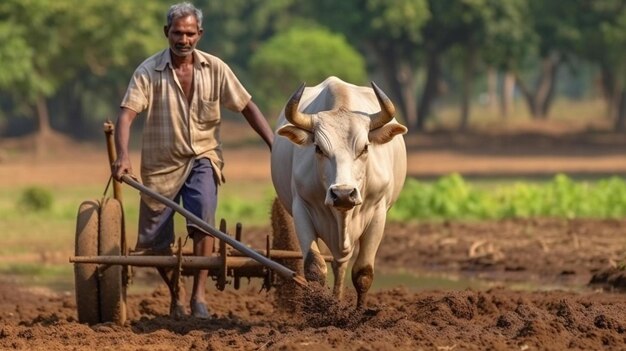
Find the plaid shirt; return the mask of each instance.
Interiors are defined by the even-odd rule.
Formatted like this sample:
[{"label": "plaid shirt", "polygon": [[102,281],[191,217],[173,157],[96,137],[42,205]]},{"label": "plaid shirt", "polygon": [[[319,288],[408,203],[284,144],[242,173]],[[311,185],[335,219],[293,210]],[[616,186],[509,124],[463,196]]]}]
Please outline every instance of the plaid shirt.
[{"label": "plaid shirt", "polygon": [[[252,98],[228,66],[218,58],[198,50],[194,50],[193,96],[189,104],[174,72],[168,48],[145,60],[136,70],[131,79],[121,105],[138,113],[146,111],[142,140],[141,175],[143,183],[150,188],[167,197],[173,199],[181,187],[196,158],[208,158],[212,162],[218,184],[225,180],[222,174],[223,162],[220,137],[220,106],[225,107],[235,112],[241,112]],[[142,195],[144,201],[154,210],[164,207],[148,196]]]}]

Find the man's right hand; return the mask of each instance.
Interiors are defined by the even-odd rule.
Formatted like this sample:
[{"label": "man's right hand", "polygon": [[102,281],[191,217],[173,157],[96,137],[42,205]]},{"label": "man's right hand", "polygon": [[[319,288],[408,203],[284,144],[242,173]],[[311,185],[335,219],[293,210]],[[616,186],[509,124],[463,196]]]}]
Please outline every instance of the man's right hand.
[{"label": "man's right hand", "polygon": [[132,168],[130,160],[128,156],[118,156],[111,166],[111,174],[117,181],[121,181],[122,176],[129,173],[132,177]]},{"label": "man's right hand", "polygon": [[117,181],[121,181],[122,176],[126,174],[133,176],[131,163],[128,154],[128,146],[130,135],[130,129],[132,122],[137,115],[136,111],[126,108],[122,108],[115,127],[115,145],[117,152],[117,158],[111,166],[111,174]]}]

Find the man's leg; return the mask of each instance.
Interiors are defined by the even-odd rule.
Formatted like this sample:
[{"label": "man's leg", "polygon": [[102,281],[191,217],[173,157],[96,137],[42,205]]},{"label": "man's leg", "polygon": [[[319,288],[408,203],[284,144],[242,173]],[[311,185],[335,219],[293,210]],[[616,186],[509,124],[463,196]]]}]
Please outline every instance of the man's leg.
[{"label": "man's leg", "polygon": [[[153,255],[164,255],[171,254],[170,244],[174,241],[174,233],[173,212],[170,208],[166,208],[162,211],[154,211],[142,200],[140,204],[138,239],[135,249],[136,252],[144,251]],[[184,301],[186,300],[186,293],[181,280],[173,281],[174,269],[157,267],[157,270],[167,286],[169,290],[171,299],[170,310],[170,316],[176,318],[181,318],[186,314]]]},{"label": "man's leg", "polygon": [[[212,165],[208,159],[200,159],[195,161],[191,172],[181,190],[181,194],[184,207],[195,215],[211,225],[215,224],[215,215],[217,204],[217,185],[215,181]],[[209,314],[206,305],[205,291],[208,274],[208,270],[197,270],[194,274],[194,280],[192,293],[190,303],[192,315],[199,318],[208,318]],[[188,232],[193,241],[194,247],[194,255],[201,256],[208,256],[212,254],[214,249],[214,238],[203,231],[188,220],[187,224]]]},{"label": "man's leg", "polygon": [[[194,279],[190,304],[193,317],[206,318],[210,317],[206,306],[205,289],[208,276],[208,269],[203,269],[194,271]],[[209,256],[213,253],[214,245],[214,238],[195,228],[191,227],[189,229],[190,235],[193,241],[193,252],[195,256]]]}]

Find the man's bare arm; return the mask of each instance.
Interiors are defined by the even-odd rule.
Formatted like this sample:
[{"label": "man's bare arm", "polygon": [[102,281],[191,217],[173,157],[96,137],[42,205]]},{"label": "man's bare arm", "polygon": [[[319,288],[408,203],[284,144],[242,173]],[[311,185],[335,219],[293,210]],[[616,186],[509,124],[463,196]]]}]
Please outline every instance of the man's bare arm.
[{"label": "man's bare arm", "polygon": [[124,174],[132,174],[132,167],[129,156],[128,147],[130,136],[130,128],[134,119],[137,115],[136,111],[126,108],[122,108],[116,122],[115,133],[115,143],[117,155],[117,158],[111,166],[112,176],[119,181]]},{"label": "man's bare arm", "polygon": [[250,125],[261,137],[265,142],[271,150],[274,138],[274,134],[267,121],[255,103],[251,99],[246,106],[241,112],[244,116]]}]

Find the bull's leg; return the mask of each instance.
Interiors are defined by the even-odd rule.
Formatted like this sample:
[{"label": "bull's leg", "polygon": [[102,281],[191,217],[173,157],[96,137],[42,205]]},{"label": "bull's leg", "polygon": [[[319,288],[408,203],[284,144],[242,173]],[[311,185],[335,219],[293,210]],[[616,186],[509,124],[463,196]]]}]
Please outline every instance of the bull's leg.
[{"label": "bull's leg", "polygon": [[342,262],[338,262],[335,260],[333,260],[332,265],[334,276],[334,284],[333,293],[335,297],[339,300],[343,300],[343,292],[345,276],[348,264],[348,259]]},{"label": "bull's leg", "polygon": [[353,267],[352,274],[352,281],[357,293],[357,309],[361,309],[365,307],[367,293],[370,288],[373,281],[374,273],[373,266],[369,265],[356,270]]},{"label": "bull's leg", "polygon": [[385,212],[382,212],[383,215],[375,216],[366,230],[361,236],[359,240],[360,247],[359,252],[352,269],[352,281],[357,293],[357,308],[362,310],[366,305],[366,299],[367,293],[372,284],[374,276],[374,263],[376,254],[383,235],[385,220]]},{"label": "bull's leg", "polygon": [[326,264],[322,256],[317,248],[317,245],[315,244],[316,249],[309,250],[305,258],[304,263],[304,269],[305,277],[307,281],[315,281],[324,286],[326,281],[327,269]]},{"label": "bull's leg", "polygon": [[325,285],[327,270],[326,264],[320,252],[317,242],[317,236],[310,219],[308,211],[300,199],[295,199],[292,208],[295,227],[301,249],[304,259],[304,273],[307,281],[317,281],[323,286]]}]

